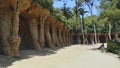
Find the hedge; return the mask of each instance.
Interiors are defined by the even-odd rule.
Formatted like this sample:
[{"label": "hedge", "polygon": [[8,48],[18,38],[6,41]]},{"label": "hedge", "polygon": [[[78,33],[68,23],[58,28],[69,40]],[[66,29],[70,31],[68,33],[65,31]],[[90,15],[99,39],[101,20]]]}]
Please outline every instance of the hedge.
[{"label": "hedge", "polygon": [[107,51],[110,52],[117,54],[120,54],[120,43],[119,42],[110,40],[110,41],[107,42]]}]

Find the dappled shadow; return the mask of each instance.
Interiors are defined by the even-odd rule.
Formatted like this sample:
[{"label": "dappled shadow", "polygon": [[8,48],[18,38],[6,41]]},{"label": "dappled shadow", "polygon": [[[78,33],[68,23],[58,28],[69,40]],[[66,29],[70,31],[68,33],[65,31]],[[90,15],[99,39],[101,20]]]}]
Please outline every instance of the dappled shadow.
[{"label": "dappled shadow", "polygon": [[90,50],[100,50],[97,48],[93,48]]},{"label": "dappled shadow", "polygon": [[13,62],[17,61],[21,61],[22,60],[31,58],[35,56],[45,56],[50,55],[57,54],[57,51],[61,49],[64,49],[66,47],[58,47],[54,48],[45,48],[44,50],[37,52],[39,51],[33,50],[21,50],[20,52],[21,56],[19,57],[13,57],[0,55],[0,68],[5,68],[12,65]]}]

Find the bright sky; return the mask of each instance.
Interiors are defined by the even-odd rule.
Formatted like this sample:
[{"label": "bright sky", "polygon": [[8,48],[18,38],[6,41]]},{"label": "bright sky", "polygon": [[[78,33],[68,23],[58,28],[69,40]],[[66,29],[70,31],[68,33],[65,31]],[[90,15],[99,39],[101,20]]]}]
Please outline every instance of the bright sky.
[{"label": "bright sky", "polygon": [[[57,8],[59,8],[63,7],[63,4],[65,3],[57,1],[54,0],[54,2],[53,6]],[[72,0],[63,0],[67,2],[66,6],[71,7],[71,8],[75,6],[75,0],[70,1]],[[98,15],[99,14],[98,9],[97,10],[95,6],[97,6],[99,5],[99,2],[96,1],[94,4],[95,5],[93,8],[93,13],[94,15]],[[88,7],[86,6],[84,6],[85,10],[88,11],[89,11]],[[86,13],[85,16],[90,16],[90,13]]]}]

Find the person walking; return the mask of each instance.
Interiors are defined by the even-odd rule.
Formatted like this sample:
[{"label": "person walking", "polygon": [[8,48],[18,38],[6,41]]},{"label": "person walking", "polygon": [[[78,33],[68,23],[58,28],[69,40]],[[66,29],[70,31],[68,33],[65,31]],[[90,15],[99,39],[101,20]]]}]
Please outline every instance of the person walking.
[{"label": "person walking", "polygon": [[97,49],[100,49],[102,53],[105,52],[105,46],[103,42],[100,47]]}]

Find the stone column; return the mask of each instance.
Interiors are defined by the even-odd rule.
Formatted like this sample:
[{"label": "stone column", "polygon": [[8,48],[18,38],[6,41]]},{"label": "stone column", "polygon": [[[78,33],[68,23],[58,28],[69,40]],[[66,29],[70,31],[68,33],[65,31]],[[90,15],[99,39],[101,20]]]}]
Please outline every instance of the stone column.
[{"label": "stone column", "polygon": [[50,22],[52,21],[49,20],[47,19],[51,19],[49,17],[46,19],[49,21],[45,21],[45,25],[44,26],[45,30],[45,34],[46,40],[48,44],[48,45],[50,48],[54,48],[53,44],[52,43],[52,38],[50,32],[50,27],[51,23]]},{"label": "stone column", "polygon": [[58,32],[57,34],[58,30],[57,28],[59,23],[57,21],[54,25],[55,29],[55,35],[54,33],[56,40],[56,45],[59,47],[61,47],[58,37]]},{"label": "stone column", "polygon": [[62,35],[63,25],[64,24],[60,23],[58,25],[58,31],[57,29],[58,33],[58,37],[60,45],[63,46],[64,45],[62,41],[64,41],[62,39]]},{"label": "stone column", "polygon": [[12,56],[13,56],[12,51],[11,53],[11,49],[8,38],[9,38],[11,33],[11,28],[10,30],[11,26],[11,17],[6,13],[4,12],[6,11],[2,11],[0,8],[0,32],[1,42],[3,53],[3,55]]},{"label": "stone column", "polygon": [[33,44],[36,50],[39,51],[43,49],[41,48],[38,40],[39,39],[38,34],[38,22],[34,19],[30,19],[28,23],[30,28],[29,27],[32,38]]},{"label": "stone column", "polygon": [[62,31],[62,35],[63,41],[64,46],[66,46],[66,40],[65,33],[66,35],[65,30],[65,25]]},{"label": "stone column", "polygon": [[11,36],[9,37],[9,41],[11,48],[13,56],[20,56],[19,53],[19,47],[21,39],[18,34],[19,28],[19,16],[20,12],[19,11],[15,11],[13,15],[12,21],[11,25],[12,24]]},{"label": "stone column", "polygon": [[47,8],[41,7],[40,8],[40,12],[41,10],[39,17],[39,41],[41,48],[44,48],[45,38],[45,30],[44,32],[45,24],[44,26],[45,22],[46,18],[47,19],[50,14],[49,10],[45,9]]}]

